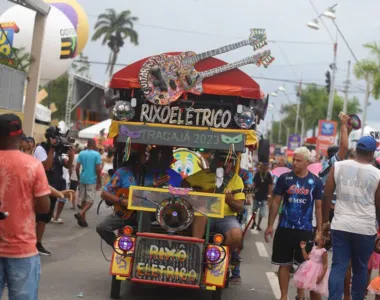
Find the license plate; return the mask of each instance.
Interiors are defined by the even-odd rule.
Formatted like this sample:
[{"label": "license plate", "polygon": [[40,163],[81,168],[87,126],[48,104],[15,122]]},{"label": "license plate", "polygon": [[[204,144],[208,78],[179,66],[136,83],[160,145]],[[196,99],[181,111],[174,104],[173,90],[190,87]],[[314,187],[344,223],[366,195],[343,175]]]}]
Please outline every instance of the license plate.
[{"label": "license plate", "polygon": [[150,237],[138,236],[136,242],[133,271],[133,278],[145,281],[150,281],[160,283],[166,283],[172,285],[178,284],[185,285],[198,286],[200,283],[202,267],[202,261],[203,243],[191,242],[185,240],[159,239],[155,237]]}]

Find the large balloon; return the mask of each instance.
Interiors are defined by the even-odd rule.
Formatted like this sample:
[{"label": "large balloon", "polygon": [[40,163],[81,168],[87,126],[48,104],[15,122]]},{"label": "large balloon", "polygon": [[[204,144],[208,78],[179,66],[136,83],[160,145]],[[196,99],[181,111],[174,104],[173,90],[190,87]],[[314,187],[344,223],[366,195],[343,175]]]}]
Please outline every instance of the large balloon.
[{"label": "large balloon", "polygon": [[[65,14],[55,7],[52,6],[46,21],[45,31],[42,51],[40,81],[44,83],[55,79],[68,70],[73,60],[78,53],[78,39],[76,30]],[[8,54],[11,55],[10,48],[24,48],[26,52],[30,52],[32,42],[35,16],[35,12],[19,5],[16,5],[5,11],[0,17],[0,21],[7,35],[7,39],[0,35],[0,51],[7,56]]]},{"label": "large balloon", "polygon": [[88,40],[89,33],[89,29],[88,18],[85,12],[81,6],[80,6],[76,0],[45,0],[45,2],[50,4],[50,5],[55,7],[65,14],[72,24],[76,30],[78,38],[78,43],[77,54],[79,55],[85,47]]}]

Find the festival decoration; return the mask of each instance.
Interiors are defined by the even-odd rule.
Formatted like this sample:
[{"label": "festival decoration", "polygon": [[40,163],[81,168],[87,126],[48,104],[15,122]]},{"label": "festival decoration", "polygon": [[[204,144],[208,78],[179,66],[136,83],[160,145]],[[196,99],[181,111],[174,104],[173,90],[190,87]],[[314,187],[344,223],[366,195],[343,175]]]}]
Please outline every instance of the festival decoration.
[{"label": "festival decoration", "polygon": [[[44,38],[42,50],[40,79],[42,84],[55,79],[68,70],[73,60],[82,50],[86,44],[88,39],[88,20],[83,10],[75,0],[61,0],[53,3],[46,21]],[[0,22],[6,34],[6,38],[1,31],[0,36],[0,50],[3,55],[12,59],[12,49],[18,49],[23,48],[27,54],[31,52],[35,15],[34,11],[20,5],[15,5],[6,10],[0,17]]]},{"label": "festival decoration", "polygon": [[116,120],[121,121],[126,121],[131,120],[134,118],[135,112],[134,108],[132,107],[130,102],[126,101],[117,101],[113,109],[113,113],[115,117]]},{"label": "festival decoration", "polygon": [[194,174],[206,167],[204,160],[200,154],[196,152],[190,150],[186,148],[179,148],[174,151],[173,155],[176,160],[171,166],[171,168],[182,176],[183,179]]},{"label": "festival decoration", "polygon": [[255,123],[255,114],[251,108],[244,106],[242,106],[241,111],[236,113],[234,119],[236,123],[240,128],[244,129],[248,129],[252,127]]},{"label": "festival decoration", "polygon": [[[142,67],[139,74],[139,79],[141,87],[147,100],[155,104],[166,105],[175,101],[185,92],[190,92],[197,81],[199,74],[194,68],[195,63],[204,59],[237,49],[244,46],[252,45],[255,51],[267,45],[265,29],[251,29],[251,33],[248,39],[243,41],[198,54],[191,52],[185,52],[176,56],[172,56],[164,54],[153,56],[146,61]],[[217,75],[213,73],[211,76]]]}]

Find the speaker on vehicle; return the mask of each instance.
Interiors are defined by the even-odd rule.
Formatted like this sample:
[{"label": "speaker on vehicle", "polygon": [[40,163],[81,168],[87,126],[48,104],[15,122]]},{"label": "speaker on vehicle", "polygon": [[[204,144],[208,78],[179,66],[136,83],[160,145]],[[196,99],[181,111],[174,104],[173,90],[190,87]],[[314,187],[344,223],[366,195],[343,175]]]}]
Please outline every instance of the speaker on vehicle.
[{"label": "speaker on vehicle", "polygon": [[184,230],[192,224],[194,217],[194,211],[190,203],[184,199],[177,197],[172,197],[162,201],[156,212],[156,219],[160,226],[167,230],[169,232],[175,232]]},{"label": "speaker on vehicle", "polygon": [[270,144],[269,140],[261,139],[259,142],[258,154],[258,158],[259,162],[265,163],[269,163]]}]

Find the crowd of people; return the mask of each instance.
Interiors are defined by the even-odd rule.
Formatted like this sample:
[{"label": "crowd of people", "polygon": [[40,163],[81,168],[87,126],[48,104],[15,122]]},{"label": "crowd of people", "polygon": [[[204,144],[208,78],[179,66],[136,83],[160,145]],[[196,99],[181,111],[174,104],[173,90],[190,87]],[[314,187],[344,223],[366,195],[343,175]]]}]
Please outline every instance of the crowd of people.
[{"label": "crowd of people", "polygon": [[[268,217],[268,224],[264,234],[266,242],[273,236],[272,264],[279,266],[278,275],[282,300],[288,299],[288,292],[291,274],[295,273],[292,280],[297,289],[297,300],[305,299],[306,291],[310,291],[310,299],[320,299],[327,294],[330,300],[346,299],[363,300],[367,292],[380,293],[380,276],[370,282],[371,271],[380,267],[380,240],[376,241],[377,223],[380,219],[380,171],[374,164],[374,154],[377,145],[373,137],[365,136],[360,139],[354,152],[348,150],[348,136],[350,129],[347,116],[342,116],[339,146],[330,147],[322,171],[316,175],[307,170],[312,158],[310,151],[304,147],[296,149],[292,158],[291,171],[276,177],[270,172],[279,167],[287,166],[283,157],[273,162],[258,163],[256,170],[239,169],[238,175],[234,172],[238,159],[228,159],[217,151],[206,151],[202,153],[207,166],[193,176],[184,179],[170,167],[174,160],[172,147],[156,147],[149,149],[132,149],[117,157],[119,168],[113,171],[113,151],[105,152],[97,147],[95,140],[89,139],[85,148],[60,145],[56,127],[48,128],[45,135],[46,141],[37,145],[32,137],[23,135],[21,120],[16,115],[0,115],[0,211],[7,211],[11,217],[0,221],[0,296],[6,282],[11,300],[37,299],[37,295],[40,272],[40,255],[52,255],[41,243],[47,223],[64,224],[60,216],[65,203],[70,200],[72,209],[81,209],[74,216],[79,226],[88,227],[86,215],[95,202],[96,192],[102,189],[101,197],[109,205],[127,206],[127,200],[117,194],[119,189],[137,185],[156,187],[170,186],[177,187],[191,187],[195,190],[210,191],[207,178],[210,169],[216,174],[215,185],[211,187],[212,191],[226,194],[223,219],[212,219],[210,231],[222,233],[225,237],[224,242],[231,250],[231,260],[235,265],[231,279],[232,283],[240,284],[240,252],[243,241],[243,234],[239,218],[248,208],[253,210],[254,220],[251,228],[261,231],[263,219]],[[96,225],[96,231],[107,244],[113,246],[116,238],[115,231],[127,225],[137,225],[136,212],[114,212]],[[192,226],[192,236],[199,238],[204,238],[207,217],[195,216]],[[251,187],[255,192],[252,197],[243,193],[232,194],[231,190],[241,190],[245,187]],[[329,267],[329,258],[332,243],[332,265]],[[11,273],[13,269],[18,269],[18,274]],[[278,216],[278,224],[275,230],[275,224]]]}]

